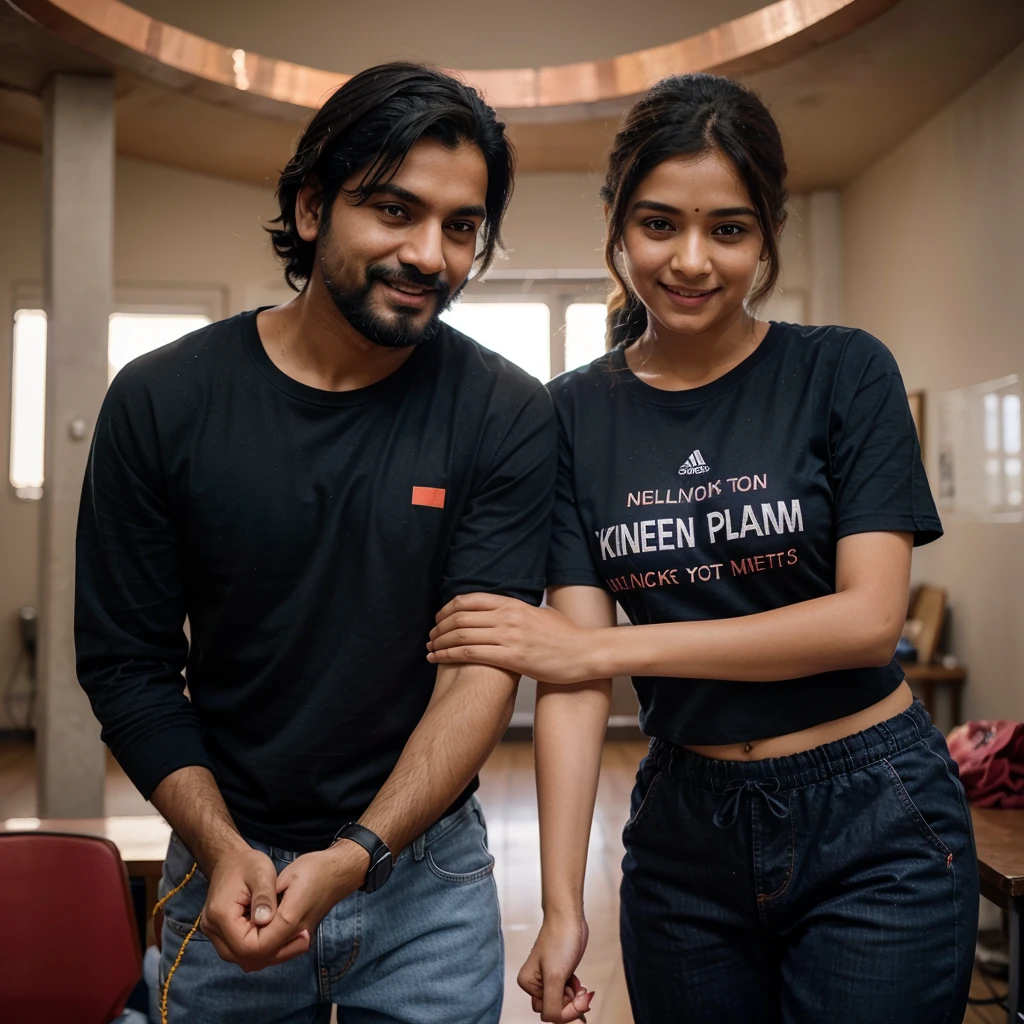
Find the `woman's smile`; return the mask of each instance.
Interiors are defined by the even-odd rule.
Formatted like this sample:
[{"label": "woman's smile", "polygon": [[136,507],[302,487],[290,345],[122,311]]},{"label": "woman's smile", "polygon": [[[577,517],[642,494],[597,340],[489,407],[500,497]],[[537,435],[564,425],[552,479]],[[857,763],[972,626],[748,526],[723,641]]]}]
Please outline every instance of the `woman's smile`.
[{"label": "woman's smile", "polygon": [[672,303],[687,308],[697,308],[703,306],[716,294],[721,291],[720,287],[708,289],[695,289],[666,284],[662,282],[658,282]]}]

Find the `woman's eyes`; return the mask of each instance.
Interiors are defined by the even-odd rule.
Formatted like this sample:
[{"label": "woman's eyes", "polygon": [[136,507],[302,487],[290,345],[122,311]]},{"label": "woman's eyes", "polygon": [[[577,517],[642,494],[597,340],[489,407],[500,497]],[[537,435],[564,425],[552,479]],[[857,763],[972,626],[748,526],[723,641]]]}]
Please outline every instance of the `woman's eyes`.
[{"label": "woman's eyes", "polygon": [[[743,225],[732,223],[719,225],[712,230],[711,234],[718,237],[733,238],[746,233],[747,229]],[[665,234],[675,230],[674,224],[663,218],[650,218],[642,223],[645,228],[655,233]]]},{"label": "woman's eyes", "polygon": [[651,218],[644,222],[644,227],[656,232],[662,233],[674,230],[672,223],[662,218]]}]

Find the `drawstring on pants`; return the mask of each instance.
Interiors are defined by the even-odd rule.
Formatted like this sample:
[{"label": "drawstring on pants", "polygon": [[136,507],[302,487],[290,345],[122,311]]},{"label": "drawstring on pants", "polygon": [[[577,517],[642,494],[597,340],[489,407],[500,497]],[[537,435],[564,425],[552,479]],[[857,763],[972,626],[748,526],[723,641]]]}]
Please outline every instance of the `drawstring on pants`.
[{"label": "drawstring on pants", "polygon": [[781,788],[778,778],[772,778],[765,780],[746,780],[734,779],[724,787],[725,798],[713,817],[713,825],[724,829],[733,825],[738,817],[743,794],[748,792],[760,794],[773,815],[778,818],[785,818],[789,812],[789,806],[777,794]]}]

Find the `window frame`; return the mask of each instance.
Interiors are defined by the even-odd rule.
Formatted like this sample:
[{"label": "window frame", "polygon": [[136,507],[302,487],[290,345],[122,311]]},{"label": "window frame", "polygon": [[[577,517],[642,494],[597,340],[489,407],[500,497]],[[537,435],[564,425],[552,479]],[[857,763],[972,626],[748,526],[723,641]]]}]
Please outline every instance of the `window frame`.
[{"label": "window frame", "polygon": [[[938,505],[944,516],[954,521],[994,523],[1019,523],[1024,521],[1024,501],[1019,500],[1010,502],[1009,479],[1008,463],[1011,459],[1019,462],[1024,456],[1023,452],[1008,450],[1004,400],[1012,395],[1017,398],[1019,419],[1024,422],[1024,388],[1017,374],[1010,374],[1000,378],[941,393],[939,399]],[[994,446],[988,445],[985,400],[990,396],[995,397],[996,435]],[[990,487],[989,475],[998,478],[999,503],[978,499],[977,495]],[[993,462],[998,465],[993,474],[988,467]],[[1019,432],[1023,423],[1017,425],[1019,443]]]},{"label": "window frame", "polygon": [[458,301],[464,303],[485,302],[542,302],[548,305],[550,313],[550,331],[549,342],[550,372],[552,379],[565,371],[565,334],[566,312],[569,305],[579,302],[604,302],[610,290],[611,280],[606,270],[518,271],[491,268],[481,281],[472,281]]}]

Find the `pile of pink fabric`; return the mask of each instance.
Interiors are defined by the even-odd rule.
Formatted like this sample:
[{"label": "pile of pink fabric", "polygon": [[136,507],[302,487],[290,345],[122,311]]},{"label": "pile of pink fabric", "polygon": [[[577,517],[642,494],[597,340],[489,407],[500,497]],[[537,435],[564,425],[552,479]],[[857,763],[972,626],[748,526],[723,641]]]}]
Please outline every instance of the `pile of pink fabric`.
[{"label": "pile of pink fabric", "polygon": [[958,762],[960,777],[970,802],[981,807],[1024,808],[1024,722],[983,720],[969,722],[954,729],[947,738],[951,756]]}]

